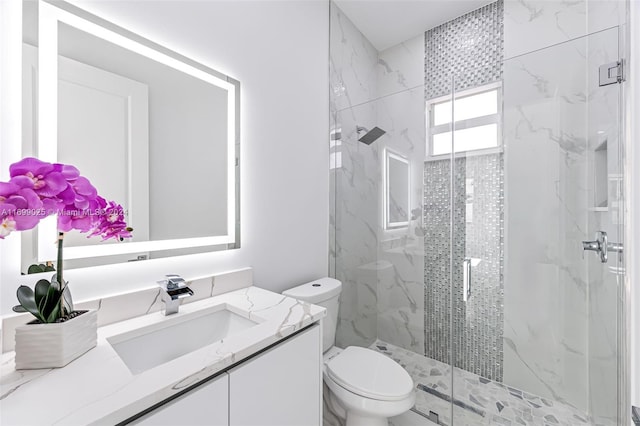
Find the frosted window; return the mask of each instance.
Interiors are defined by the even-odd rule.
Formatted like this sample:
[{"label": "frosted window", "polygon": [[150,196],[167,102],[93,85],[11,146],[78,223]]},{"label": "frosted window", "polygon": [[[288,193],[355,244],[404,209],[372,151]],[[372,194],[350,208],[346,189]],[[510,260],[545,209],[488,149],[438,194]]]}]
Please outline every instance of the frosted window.
[{"label": "frosted window", "polygon": [[[455,131],[454,148],[454,153],[498,147],[498,131],[497,124],[490,124],[488,125],[474,127],[462,130]],[[433,155],[441,155],[451,153],[451,131],[433,135]]]},{"label": "frosted window", "polygon": [[500,88],[493,84],[486,90],[473,89],[472,94],[470,91],[459,93],[454,101],[454,119],[452,123],[452,110],[451,99],[431,103],[429,122],[429,130],[431,146],[429,152],[431,156],[436,156],[450,154],[452,142],[451,137],[452,125],[455,130],[455,153],[485,149],[496,148],[500,146],[499,106],[501,101],[500,96]]},{"label": "frosted window", "polygon": [[[490,91],[484,92],[474,95],[458,98],[455,101],[455,121],[463,120],[490,115],[497,114],[498,108],[498,93],[496,89]],[[451,101],[434,104],[434,119],[433,125],[437,126],[451,122]]]}]

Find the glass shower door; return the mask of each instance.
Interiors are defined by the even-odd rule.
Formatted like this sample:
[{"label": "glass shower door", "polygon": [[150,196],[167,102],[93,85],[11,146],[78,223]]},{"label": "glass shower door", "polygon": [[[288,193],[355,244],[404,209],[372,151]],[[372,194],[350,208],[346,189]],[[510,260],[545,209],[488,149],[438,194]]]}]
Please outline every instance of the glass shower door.
[{"label": "glass shower door", "polygon": [[[618,329],[619,301],[624,271],[622,263],[622,161],[620,130],[620,86],[615,78],[615,63],[620,59],[617,27],[503,61],[503,84],[497,86],[499,145],[481,142],[493,132],[470,139],[463,134],[468,124],[454,130],[452,159],[452,189],[452,360],[454,368],[453,424],[618,424]],[[464,110],[469,94],[456,90],[453,112]],[[613,76],[612,84],[602,85],[608,76]],[[604,64],[610,64],[602,76],[599,71]]]}]

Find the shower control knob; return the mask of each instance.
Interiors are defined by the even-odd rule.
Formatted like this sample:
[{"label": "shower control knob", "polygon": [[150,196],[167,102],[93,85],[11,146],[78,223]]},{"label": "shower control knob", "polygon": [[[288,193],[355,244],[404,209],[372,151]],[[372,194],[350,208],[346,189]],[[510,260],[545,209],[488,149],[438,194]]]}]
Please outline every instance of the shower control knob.
[{"label": "shower control knob", "polygon": [[609,243],[607,233],[603,231],[598,231],[596,234],[596,240],[592,241],[582,241],[584,251],[595,251],[599,256],[602,263],[607,263],[608,259],[608,252],[614,252],[621,253],[623,250],[623,245],[620,243]]}]

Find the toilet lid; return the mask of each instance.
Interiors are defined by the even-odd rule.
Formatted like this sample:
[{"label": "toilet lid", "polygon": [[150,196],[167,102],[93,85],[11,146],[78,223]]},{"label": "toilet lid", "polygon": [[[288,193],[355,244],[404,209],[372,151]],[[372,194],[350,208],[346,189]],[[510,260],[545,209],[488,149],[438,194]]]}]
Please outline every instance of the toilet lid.
[{"label": "toilet lid", "polygon": [[382,354],[366,348],[350,346],[329,361],[327,365],[327,371],[330,378],[342,387],[354,393],[368,398],[380,400],[400,400],[409,396],[413,390],[413,382],[406,370],[393,360]]}]

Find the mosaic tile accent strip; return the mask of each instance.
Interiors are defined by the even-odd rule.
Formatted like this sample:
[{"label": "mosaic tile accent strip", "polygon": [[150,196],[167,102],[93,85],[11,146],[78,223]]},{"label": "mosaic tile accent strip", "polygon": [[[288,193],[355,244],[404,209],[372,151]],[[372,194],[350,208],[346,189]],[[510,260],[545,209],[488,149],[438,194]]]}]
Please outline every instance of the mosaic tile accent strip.
[{"label": "mosaic tile accent strip", "polygon": [[502,79],[502,69],[504,36],[503,23],[504,9],[503,0],[499,0],[427,31],[425,35],[425,89],[426,99],[431,99],[451,93],[451,79],[454,75],[456,82],[456,90],[462,90],[479,86]]},{"label": "mosaic tile accent strip", "polygon": [[[613,426],[613,423],[596,423],[584,413],[572,406],[525,392],[482,377],[459,368],[454,368],[453,392],[454,416],[453,426],[503,425],[548,426],[552,425],[573,426],[598,425]],[[428,418],[431,412],[438,415],[438,424],[445,426],[451,425],[451,369],[449,365],[381,341],[377,340],[370,348],[386,355],[393,359],[409,372],[416,388],[416,404],[413,410]]]},{"label": "mosaic tile accent strip", "polygon": [[[452,335],[455,366],[494,380],[503,380],[503,327],[504,321],[503,298],[503,254],[504,166],[501,154],[455,159],[455,178],[452,186],[449,160],[426,162],[424,172],[424,222],[427,237],[425,243],[425,355],[443,362],[449,362]],[[451,77],[455,77],[455,90],[459,91],[501,80],[504,42],[503,20],[504,10],[503,0],[499,0],[425,32],[425,98],[430,99],[451,93]],[[480,263],[472,268],[472,297],[466,304],[462,299],[463,265],[465,258],[479,259]],[[453,228],[453,304],[450,299],[451,185],[454,192]],[[450,307],[453,306],[453,324],[450,323]]]},{"label": "mosaic tile accent strip", "polygon": [[[453,324],[450,324],[450,201],[450,160],[425,162],[424,179],[424,222],[427,237],[425,241],[425,355],[442,362],[450,362],[451,332],[454,337],[453,345],[455,366],[497,381],[503,381],[503,335],[504,313],[503,304],[504,214],[504,167],[502,153],[456,159],[454,171],[453,286],[454,298]],[[465,258],[479,259],[480,263],[471,268],[471,296],[467,302],[463,302],[463,262]]]}]

